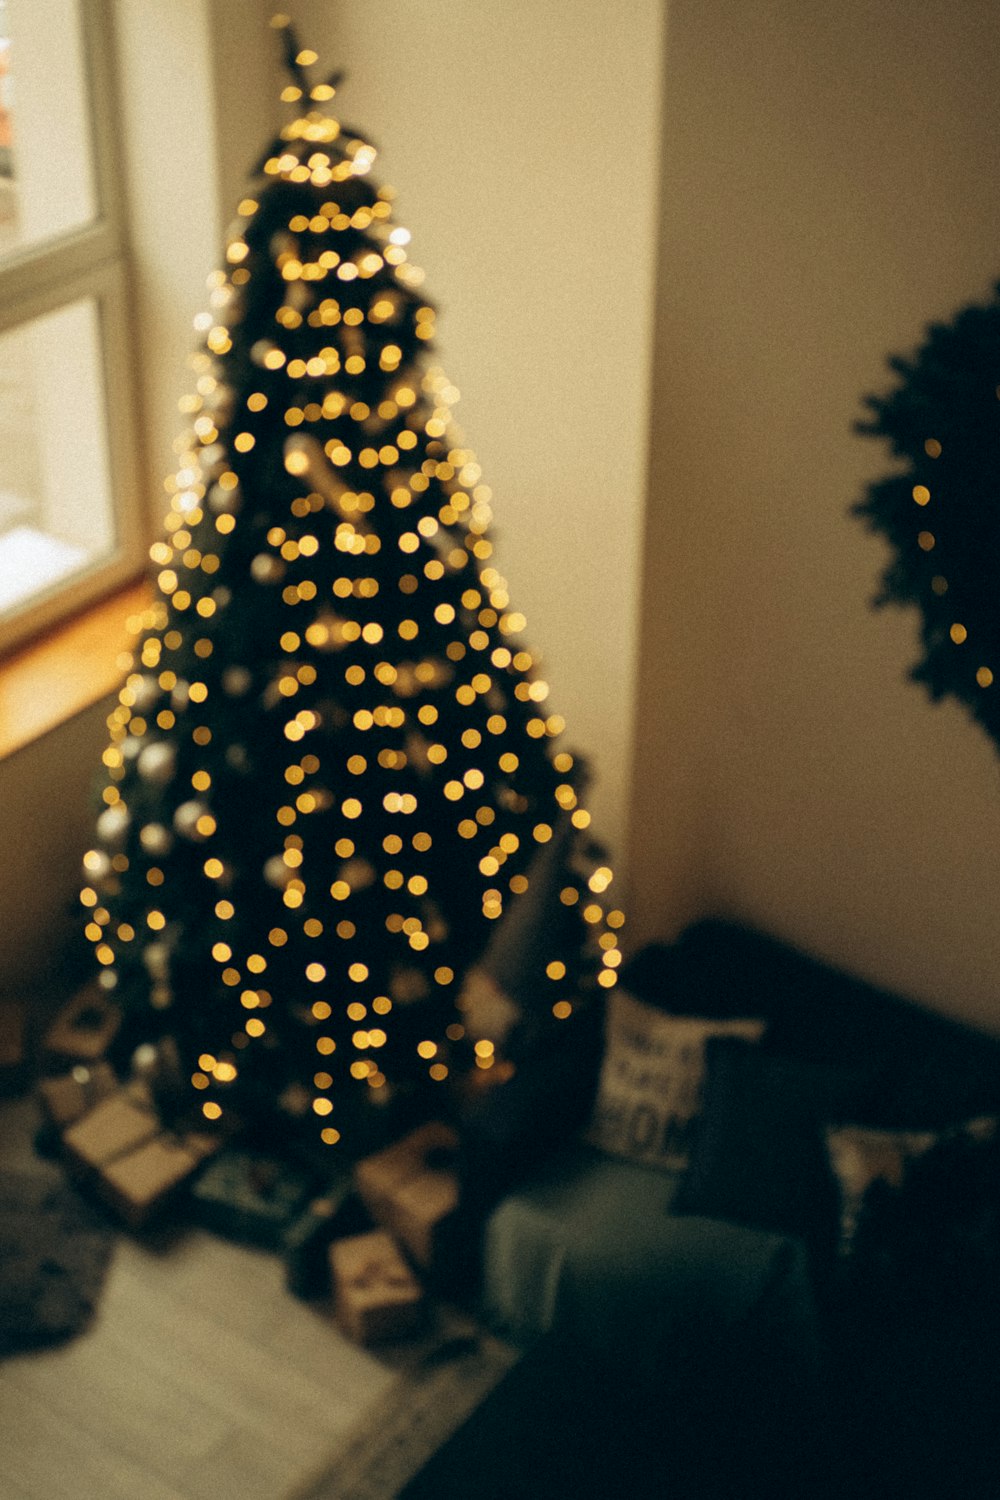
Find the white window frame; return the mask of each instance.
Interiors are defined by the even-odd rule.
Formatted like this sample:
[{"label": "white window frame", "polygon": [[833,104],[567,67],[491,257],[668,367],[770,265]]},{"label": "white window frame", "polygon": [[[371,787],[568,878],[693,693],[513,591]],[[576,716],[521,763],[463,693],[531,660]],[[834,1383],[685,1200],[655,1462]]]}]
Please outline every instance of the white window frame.
[{"label": "white window frame", "polygon": [[134,578],[143,570],[147,537],[141,505],[135,412],[137,379],[130,315],[130,269],[120,155],[116,148],[116,95],[112,53],[113,33],[107,0],[80,0],[80,16],[97,207],[92,222],[51,239],[4,255],[0,261],[0,334],[80,299],[93,299],[97,309],[108,465],[115,538],[113,551],[70,579],[39,591],[23,608],[0,623],[0,653],[5,653]]}]

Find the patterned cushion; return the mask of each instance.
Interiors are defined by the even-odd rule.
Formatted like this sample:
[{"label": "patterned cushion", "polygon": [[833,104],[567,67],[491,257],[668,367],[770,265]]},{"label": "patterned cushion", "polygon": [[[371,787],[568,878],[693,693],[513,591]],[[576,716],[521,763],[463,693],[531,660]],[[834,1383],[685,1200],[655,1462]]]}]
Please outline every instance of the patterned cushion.
[{"label": "patterned cushion", "polygon": [[701,1108],[707,1039],[725,1036],[757,1041],[766,1025],[761,1019],[722,1019],[673,1015],[643,1004],[621,988],[613,993],[608,1004],[605,1047],[593,1117],[587,1137],[590,1143],[609,1153],[634,1162],[676,1170],[687,1165],[694,1126]]},{"label": "patterned cushion", "polygon": [[978,1297],[1000,1269],[1000,1126],[996,1117],[979,1117],[942,1130],[884,1130],[850,1125],[831,1129],[826,1132],[830,1161],[841,1191],[841,1260],[852,1289],[903,1310]]}]

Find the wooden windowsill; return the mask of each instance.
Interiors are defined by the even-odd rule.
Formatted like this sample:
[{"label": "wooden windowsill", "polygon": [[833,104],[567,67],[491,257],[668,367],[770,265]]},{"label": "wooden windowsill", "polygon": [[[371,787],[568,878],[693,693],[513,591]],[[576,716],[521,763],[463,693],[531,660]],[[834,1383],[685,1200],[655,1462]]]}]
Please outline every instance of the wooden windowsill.
[{"label": "wooden windowsill", "polygon": [[139,616],[149,606],[152,596],[149,583],[143,581],[131,584],[55,628],[0,663],[0,760],[22,749],[115,690],[121,683],[126,669],[123,659],[140,627]]}]

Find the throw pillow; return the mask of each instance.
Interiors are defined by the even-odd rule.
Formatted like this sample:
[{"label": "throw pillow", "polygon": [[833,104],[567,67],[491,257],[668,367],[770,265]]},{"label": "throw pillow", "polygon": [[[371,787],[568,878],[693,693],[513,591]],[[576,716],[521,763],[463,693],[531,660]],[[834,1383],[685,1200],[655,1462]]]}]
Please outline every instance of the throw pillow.
[{"label": "throw pillow", "polygon": [[741,1040],[716,1038],[708,1042],[704,1101],[688,1168],[672,1206],[673,1212],[722,1219],[801,1238],[810,1250],[814,1271],[828,1275],[835,1257],[838,1238],[838,1193],[829,1165],[822,1127],[824,1121],[858,1117],[876,1090],[876,1069],[810,1063],[769,1053]]},{"label": "throw pillow", "polygon": [[899,1307],[930,1309],[951,1301],[981,1297],[1000,1270],[1000,1123],[996,1117],[979,1117],[940,1131],[881,1130],[849,1125],[826,1131],[829,1156],[841,1193],[841,1258],[851,1287],[882,1302],[889,1298]]},{"label": "throw pillow", "polygon": [[756,1018],[722,1019],[674,1015],[645,1005],[621,988],[614,990],[608,1005],[604,1054],[599,1077],[596,1104],[588,1136],[590,1143],[609,1153],[637,1162],[674,1170],[683,1169],[688,1163],[693,1128],[700,1112],[705,1065],[705,1049],[708,1038],[728,1036],[756,1042],[764,1031],[765,1021]]}]

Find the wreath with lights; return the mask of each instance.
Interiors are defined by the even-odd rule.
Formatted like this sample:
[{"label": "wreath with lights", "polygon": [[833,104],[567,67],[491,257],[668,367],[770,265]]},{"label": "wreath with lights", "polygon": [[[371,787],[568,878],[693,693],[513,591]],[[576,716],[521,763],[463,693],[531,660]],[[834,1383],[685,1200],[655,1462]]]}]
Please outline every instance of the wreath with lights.
[{"label": "wreath with lights", "polygon": [[859,433],[886,440],[897,463],[892,473],[872,483],[853,511],[894,548],[873,604],[915,606],[921,611],[921,656],[910,672],[936,702],[950,695],[960,701],[1000,747],[1000,283],[988,304],[965,307],[949,324],[930,324],[924,344],[912,358],[890,357],[888,366],[900,380],[891,393],[864,398],[871,417],[856,424]]}]

